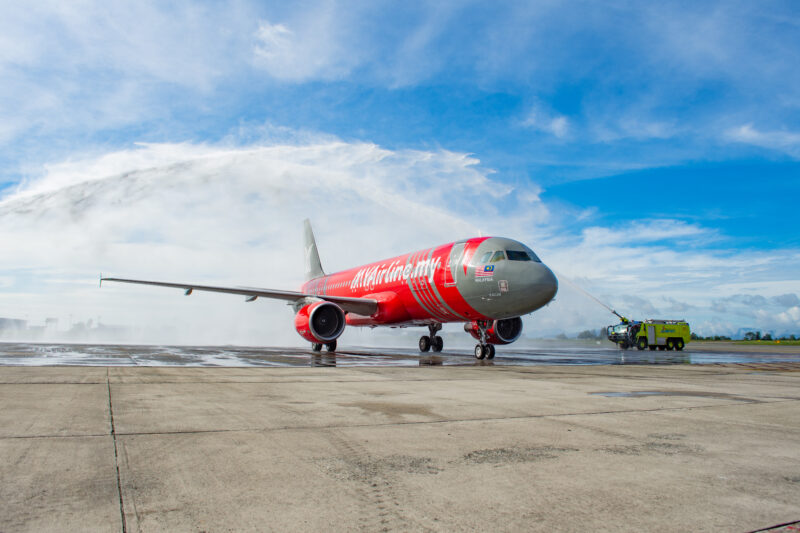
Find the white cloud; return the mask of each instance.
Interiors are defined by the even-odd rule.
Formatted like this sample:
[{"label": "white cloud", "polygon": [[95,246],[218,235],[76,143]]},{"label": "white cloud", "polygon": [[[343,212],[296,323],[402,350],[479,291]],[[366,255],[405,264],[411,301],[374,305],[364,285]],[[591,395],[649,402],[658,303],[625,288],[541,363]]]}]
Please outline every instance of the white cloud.
[{"label": "white cloud", "polygon": [[273,77],[282,80],[297,82],[307,81],[313,79],[337,79],[346,76],[360,61],[361,54],[356,50],[346,49],[346,38],[340,33],[337,18],[337,10],[330,4],[298,18],[298,22],[293,27],[280,23],[273,24],[266,20],[260,21],[255,36],[254,52],[256,65],[265,70]]},{"label": "white cloud", "polygon": [[560,139],[565,138],[569,132],[569,121],[567,117],[554,113],[545,111],[540,108],[533,108],[522,122],[523,127],[550,134]]},{"label": "white cloud", "polygon": [[794,157],[800,157],[800,133],[782,130],[766,131],[760,131],[754,128],[752,124],[745,124],[738,127],[730,129],[726,132],[726,137],[733,141],[757,146],[786,153]]},{"label": "white cloud", "polygon": [[[181,113],[223,109],[240,110],[254,102],[253,85],[263,88],[263,102],[270,102],[276,84],[264,83],[265,78],[294,83],[344,80],[358,87],[456,86],[531,100],[568,91],[570,113],[547,111],[556,104],[546,101],[517,123],[555,138],[607,143],[626,140],[644,143],[639,150],[627,145],[625,153],[576,153],[571,142],[562,153],[547,145],[539,157],[583,167],[579,174],[605,175],[619,169],[661,165],[708,156],[729,124],[747,123],[757,117],[765,124],[775,124],[797,105],[796,40],[782,22],[743,4],[732,6],[712,2],[694,6],[624,6],[617,10],[589,3],[567,6],[552,2],[511,5],[464,3],[395,4],[384,2],[353,2],[345,8],[329,0],[271,4],[243,1],[224,6],[183,0],[167,4],[148,1],[119,3],[88,0],[77,3],[44,1],[26,5],[6,1],[0,9],[0,143],[37,143],[68,154],[76,139],[109,129],[111,138],[126,137],[118,129],[132,126],[143,139],[184,139],[212,129],[206,120],[200,127]],[[732,137],[799,155],[796,134],[771,127],[764,131],[733,131]],[[269,104],[251,111],[261,119],[270,114]],[[670,147],[652,145],[649,140],[671,140]],[[726,94],[718,106],[715,87]],[[9,158],[18,157],[18,146],[10,147]],[[576,8],[586,15],[575,19]],[[29,153],[42,153],[36,145]]]},{"label": "white cloud", "polygon": [[589,121],[592,125],[589,132],[593,140],[605,143],[613,143],[623,140],[645,141],[652,140],[663,140],[673,138],[682,132],[671,122],[654,120],[646,121],[639,117],[651,114],[646,110],[632,110],[628,109],[625,114],[611,113],[610,116],[589,117]]},{"label": "white cloud", "polygon": [[25,5],[6,2],[0,8],[0,113],[4,117],[0,129],[0,142],[10,142],[32,131],[39,136],[56,131],[71,130],[82,136],[103,129],[141,123],[157,116],[161,122],[173,111],[177,94],[183,102],[209,94],[218,83],[239,75],[250,62],[252,35],[256,25],[253,9],[244,3],[218,10],[210,6],[183,0],[167,4],[152,2],[107,2],[89,0],[80,2],[40,2]]},{"label": "white cloud", "polygon": [[781,313],[777,314],[777,319],[781,324],[789,326],[793,328],[800,328],[800,307],[794,306]]}]

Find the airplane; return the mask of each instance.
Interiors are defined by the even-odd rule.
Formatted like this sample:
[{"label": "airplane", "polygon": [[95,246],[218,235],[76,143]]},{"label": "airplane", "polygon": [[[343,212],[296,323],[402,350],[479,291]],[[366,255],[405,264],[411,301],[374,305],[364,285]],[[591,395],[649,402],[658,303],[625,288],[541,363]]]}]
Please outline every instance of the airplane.
[{"label": "airplane", "polygon": [[553,273],[530,248],[518,241],[501,237],[474,237],[402,255],[332,274],[323,271],[310,220],[304,220],[305,255],[305,282],[298,291],[290,291],[243,287],[226,287],[105,277],[101,275],[100,284],[105,281],[179,288],[188,296],[195,290],[243,295],[249,303],[261,297],[288,301],[295,311],[294,326],[300,336],[311,343],[313,351],[318,352],[325,346],[329,352],[336,352],[337,341],[347,326],[428,327],[429,333],[419,338],[419,351],[441,352],[444,344],[438,333],[444,323],[462,322],[466,332],[479,341],[474,350],[476,359],[494,359],[496,345],[510,344],[520,337],[522,330],[521,317],[547,305],[557,293],[558,281]]}]

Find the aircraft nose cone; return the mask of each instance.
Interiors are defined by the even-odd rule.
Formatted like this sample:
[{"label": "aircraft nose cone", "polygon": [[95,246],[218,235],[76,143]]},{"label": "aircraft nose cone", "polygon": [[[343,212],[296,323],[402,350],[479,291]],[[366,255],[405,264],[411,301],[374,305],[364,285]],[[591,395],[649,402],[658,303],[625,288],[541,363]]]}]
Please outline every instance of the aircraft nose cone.
[{"label": "aircraft nose cone", "polygon": [[554,298],[558,290],[558,280],[551,270],[547,266],[542,263],[538,263],[534,265],[534,271],[530,285],[530,296],[537,309],[546,305]]}]

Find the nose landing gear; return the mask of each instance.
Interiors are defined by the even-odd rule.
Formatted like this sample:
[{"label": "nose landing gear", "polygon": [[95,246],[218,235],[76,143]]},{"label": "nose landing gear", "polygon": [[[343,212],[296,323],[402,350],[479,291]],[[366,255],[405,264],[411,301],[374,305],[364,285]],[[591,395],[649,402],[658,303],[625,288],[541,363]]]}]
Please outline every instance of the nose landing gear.
[{"label": "nose landing gear", "polygon": [[422,352],[427,352],[432,349],[435,352],[441,352],[443,348],[443,338],[435,334],[443,328],[441,323],[428,324],[429,335],[424,335],[419,338],[419,350]]},{"label": "nose landing gear", "polygon": [[[337,342],[338,341],[334,340],[330,342],[325,344],[324,344],[328,352],[335,352],[337,346]],[[320,352],[322,350],[323,344],[321,343],[312,343],[312,351],[316,352]]]},{"label": "nose landing gear", "polygon": [[488,323],[484,321],[478,321],[478,327],[480,335],[480,343],[476,345],[474,352],[476,359],[482,360],[485,358],[491,360],[495,358],[495,349],[494,345],[490,344],[486,341],[486,330],[488,327]]}]

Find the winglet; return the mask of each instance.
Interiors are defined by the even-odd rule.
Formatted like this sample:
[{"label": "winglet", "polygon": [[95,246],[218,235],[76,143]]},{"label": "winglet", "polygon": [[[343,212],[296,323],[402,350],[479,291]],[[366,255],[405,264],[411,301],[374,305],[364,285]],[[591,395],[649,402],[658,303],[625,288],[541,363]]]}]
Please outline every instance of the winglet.
[{"label": "winglet", "polygon": [[309,219],[304,219],[304,241],[305,263],[305,277],[306,281],[318,278],[324,276],[325,274],[322,268],[311,224]]}]

